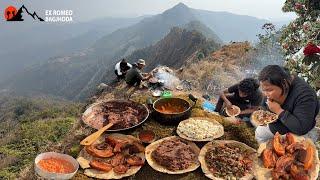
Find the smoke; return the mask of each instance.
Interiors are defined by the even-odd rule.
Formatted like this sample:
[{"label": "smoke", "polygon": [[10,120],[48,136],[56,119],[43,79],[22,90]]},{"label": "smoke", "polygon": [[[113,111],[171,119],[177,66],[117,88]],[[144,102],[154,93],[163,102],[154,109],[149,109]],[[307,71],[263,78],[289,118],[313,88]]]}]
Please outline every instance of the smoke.
[{"label": "smoke", "polygon": [[265,66],[270,65],[278,65],[283,66],[285,62],[285,56],[279,44],[275,42],[271,43],[271,42],[267,44],[256,44],[254,50],[250,55],[249,61],[250,63],[244,68],[245,76],[248,77],[257,77],[258,74]]},{"label": "smoke", "polygon": [[181,84],[181,83],[178,77],[175,76],[173,71],[169,68],[165,66],[159,66],[153,70],[155,76],[163,85],[166,89],[171,89],[171,90],[176,88],[177,86]]}]

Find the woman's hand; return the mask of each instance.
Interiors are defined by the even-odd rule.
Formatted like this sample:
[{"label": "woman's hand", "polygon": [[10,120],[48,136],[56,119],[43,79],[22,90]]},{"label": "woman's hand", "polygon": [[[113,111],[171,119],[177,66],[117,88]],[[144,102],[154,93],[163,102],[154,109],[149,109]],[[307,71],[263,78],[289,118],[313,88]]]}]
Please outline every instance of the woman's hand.
[{"label": "woman's hand", "polygon": [[280,104],[275,101],[271,100],[272,99],[267,99],[266,105],[267,103],[268,107],[270,110],[271,111],[277,114],[277,115],[281,115],[279,114],[284,111],[281,107]]}]

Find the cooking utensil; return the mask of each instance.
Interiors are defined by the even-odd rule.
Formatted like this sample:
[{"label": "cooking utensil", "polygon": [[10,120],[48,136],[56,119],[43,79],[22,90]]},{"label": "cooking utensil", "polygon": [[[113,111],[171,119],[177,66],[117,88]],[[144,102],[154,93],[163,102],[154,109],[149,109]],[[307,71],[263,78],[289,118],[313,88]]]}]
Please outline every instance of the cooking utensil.
[{"label": "cooking utensil", "polygon": [[[181,121],[186,119],[190,117],[192,108],[195,106],[197,100],[194,96],[190,94],[188,98],[194,102],[195,103],[191,106],[189,102],[181,98],[173,97],[175,98],[161,98],[156,100],[152,105],[152,111],[153,109],[152,116],[159,122],[165,124],[177,124]],[[180,108],[183,108],[183,111],[179,112],[165,113],[161,111],[161,108],[166,106],[170,103],[170,106],[176,106]],[[149,103],[150,105],[150,101],[149,99]]]},{"label": "cooking utensil", "polygon": [[104,109],[108,109],[110,107],[108,106],[113,106],[118,107],[113,109],[114,113],[118,113],[119,109],[116,108],[122,108],[129,107],[135,109],[139,111],[139,123],[130,127],[126,128],[117,128],[116,125],[105,131],[111,132],[115,132],[128,130],[136,127],[140,125],[146,121],[148,119],[149,115],[149,111],[147,107],[143,104],[128,100],[110,100],[112,101],[103,102],[95,104],[94,104],[87,109],[83,114],[82,119],[85,124],[89,126],[98,130],[102,128],[105,124],[106,119],[103,114]]},{"label": "cooking utensil", "polygon": [[94,133],[88,136],[79,143],[82,145],[90,145],[98,139],[103,133],[104,132],[108,129],[114,125],[114,123],[110,123],[108,124]]}]

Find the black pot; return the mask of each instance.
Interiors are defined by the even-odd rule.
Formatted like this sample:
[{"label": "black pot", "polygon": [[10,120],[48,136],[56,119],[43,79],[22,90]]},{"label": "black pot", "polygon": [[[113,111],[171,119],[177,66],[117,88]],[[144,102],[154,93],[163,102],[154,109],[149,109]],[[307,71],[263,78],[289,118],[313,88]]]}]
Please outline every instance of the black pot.
[{"label": "black pot", "polygon": [[[152,115],[154,119],[163,124],[172,125],[178,124],[181,121],[187,119],[191,116],[191,111],[195,104],[196,104],[197,98],[190,94],[189,97],[193,102],[193,103],[192,107],[189,102],[183,99],[179,98],[163,98],[157,99],[153,104],[151,99],[148,99],[147,103],[148,103],[150,107],[152,104]],[[180,108],[180,109],[183,108],[183,111],[177,112],[164,113],[164,112],[160,110],[164,105],[169,104],[172,106],[176,106]]]}]

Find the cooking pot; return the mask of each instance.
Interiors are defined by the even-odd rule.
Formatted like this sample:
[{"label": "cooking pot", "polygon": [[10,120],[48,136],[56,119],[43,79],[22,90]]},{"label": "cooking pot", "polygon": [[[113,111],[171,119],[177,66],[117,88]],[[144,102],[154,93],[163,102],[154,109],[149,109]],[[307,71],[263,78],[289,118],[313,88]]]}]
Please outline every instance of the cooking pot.
[{"label": "cooking pot", "polygon": [[113,132],[115,132],[128,130],[136,127],[140,125],[146,121],[148,119],[149,115],[149,111],[147,107],[143,104],[136,102],[128,100],[110,100],[110,101],[98,103],[99,104],[94,104],[91,106],[83,113],[82,118],[83,122],[89,126],[96,129],[99,129],[106,125],[106,119],[104,111],[108,110],[110,112],[114,112],[112,113],[118,114],[122,111],[123,111],[127,108],[131,108],[137,110],[139,115],[138,116],[138,123],[129,127],[125,127],[121,128],[116,125],[115,125],[106,131]]},{"label": "cooking pot", "polygon": [[193,101],[193,105],[191,107],[191,105],[188,101],[181,98],[174,97],[172,98],[162,98],[158,99],[154,102],[153,103],[151,99],[147,99],[147,103],[151,108],[152,106],[152,117],[159,122],[163,124],[165,124],[172,125],[177,124],[181,121],[187,119],[191,116],[191,111],[195,104],[196,104],[197,98],[190,94],[189,99]]}]

